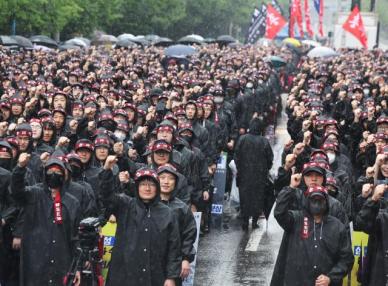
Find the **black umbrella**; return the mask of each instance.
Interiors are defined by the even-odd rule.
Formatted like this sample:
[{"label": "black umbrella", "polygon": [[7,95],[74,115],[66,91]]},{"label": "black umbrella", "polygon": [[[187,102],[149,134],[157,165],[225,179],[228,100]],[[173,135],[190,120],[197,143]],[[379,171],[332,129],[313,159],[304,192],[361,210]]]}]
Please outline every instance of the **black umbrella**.
[{"label": "black umbrella", "polygon": [[16,46],[17,48],[18,44],[17,41],[9,36],[7,36],[1,35],[0,38],[0,45],[5,46]]},{"label": "black umbrella", "polygon": [[180,43],[185,44],[199,44],[199,45],[203,43],[203,40],[200,38],[194,35],[190,35],[183,37],[177,41]]},{"label": "black umbrella", "polygon": [[165,55],[166,55],[170,57],[184,57],[190,55],[194,55],[192,54],[196,53],[196,49],[193,47],[187,45],[183,45],[179,44],[178,45],[174,45],[169,47],[164,50]]},{"label": "black umbrella", "polygon": [[237,42],[237,40],[231,36],[229,35],[221,35],[223,36],[219,36],[217,39],[217,42],[222,43],[232,43]]},{"label": "black umbrella", "polygon": [[58,43],[54,40],[44,35],[36,35],[31,37],[30,38],[31,42],[38,45],[45,46],[51,48],[56,48],[58,47]]},{"label": "black umbrella", "polygon": [[278,56],[269,56],[271,57],[266,57],[265,60],[267,62],[271,62],[273,66],[273,67],[277,68],[287,65],[287,62],[282,58]]},{"label": "black umbrella", "polygon": [[12,36],[10,37],[17,41],[18,46],[28,49],[32,49],[33,48],[33,44],[29,39],[22,36],[16,35],[14,36]]},{"label": "black umbrella", "polygon": [[121,48],[122,47],[127,48],[137,46],[137,44],[128,39],[122,39],[117,42],[115,47],[117,48]]},{"label": "black umbrella", "polygon": [[160,38],[153,42],[153,45],[157,46],[161,46],[166,47],[172,45],[174,43],[171,39],[163,37],[160,37]]},{"label": "black umbrella", "polygon": [[143,36],[138,36],[132,39],[129,39],[133,42],[143,46],[147,46],[151,43],[150,42],[146,40]]}]

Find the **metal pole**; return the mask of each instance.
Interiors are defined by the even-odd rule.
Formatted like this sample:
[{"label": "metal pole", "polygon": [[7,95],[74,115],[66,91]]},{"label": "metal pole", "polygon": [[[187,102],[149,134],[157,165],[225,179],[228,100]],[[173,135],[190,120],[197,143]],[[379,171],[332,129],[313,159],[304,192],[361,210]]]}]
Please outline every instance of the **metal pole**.
[{"label": "metal pole", "polygon": [[289,24],[288,31],[288,36],[291,37],[291,27],[290,22],[291,24],[292,9],[292,0],[287,1],[289,2],[289,19],[288,26]]}]

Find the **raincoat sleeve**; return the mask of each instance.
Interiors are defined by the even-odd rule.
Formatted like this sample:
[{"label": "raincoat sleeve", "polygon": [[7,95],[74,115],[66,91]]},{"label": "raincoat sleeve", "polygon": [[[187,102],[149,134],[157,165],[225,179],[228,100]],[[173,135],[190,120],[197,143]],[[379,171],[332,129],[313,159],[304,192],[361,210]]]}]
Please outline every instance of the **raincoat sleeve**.
[{"label": "raincoat sleeve", "polygon": [[128,204],[131,199],[127,196],[123,195],[120,195],[114,191],[114,176],[112,170],[102,170],[98,176],[99,184],[101,199],[104,206],[107,210],[109,214],[114,214],[117,218],[120,212],[120,207],[125,204]]},{"label": "raincoat sleeve", "polygon": [[376,202],[369,198],[364,204],[361,210],[358,214],[356,218],[355,223],[358,229],[367,233],[367,234],[371,234],[375,233],[376,229],[376,219],[378,215],[380,207],[380,202]]},{"label": "raincoat sleeve", "polygon": [[277,196],[283,188],[289,185],[291,180],[292,171],[291,169],[287,171],[283,168],[285,167],[279,167],[277,176],[274,183],[275,191],[275,195]]},{"label": "raincoat sleeve", "polygon": [[25,176],[27,169],[26,167],[20,168],[22,167],[16,166],[13,171],[11,177],[11,181],[10,188],[12,196],[17,203],[21,204],[25,204],[33,199],[33,197],[34,193],[30,191],[30,188],[26,188],[25,183]]},{"label": "raincoat sleeve", "polygon": [[268,140],[266,138],[265,140],[265,148],[266,158],[268,163],[267,168],[268,166],[268,170],[270,170],[272,168],[273,160],[274,157],[272,149]]},{"label": "raincoat sleeve", "polygon": [[171,218],[169,235],[168,240],[167,262],[166,273],[166,279],[175,279],[180,276],[182,259],[181,252],[181,243],[177,218],[171,213]]},{"label": "raincoat sleeve", "polygon": [[181,234],[183,236],[181,237],[182,243],[182,255],[183,255],[182,259],[185,260],[189,261],[190,263],[194,260],[196,252],[194,245],[197,236],[197,232],[196,223],[193,215],[190,209],[188,209],[184,218],[184,228]]},{"label": "raincoat sleeve", "polygon": [[354,262],[354,258],[351,245],[351,241],[348,236],[348,232],[345,228],[341,228],[341,236],[340,241],[341,245],[339,250],[337,263],[335,265],[330,271],[327,275],[330,278],[331,282],[330,284],[339,285],[344,277],[349,273],[352,268]]},{"label": "raincoat sleeve", "polygon": [[291,209],[293,194],[296,190],[290,187],[285,187],[279,194],[277,198],[275,210],[274,208],[274,215],[276,219],[279,224],[284,230],[288,232],[293,230],[295,222],[296,211],[289,210]]}]

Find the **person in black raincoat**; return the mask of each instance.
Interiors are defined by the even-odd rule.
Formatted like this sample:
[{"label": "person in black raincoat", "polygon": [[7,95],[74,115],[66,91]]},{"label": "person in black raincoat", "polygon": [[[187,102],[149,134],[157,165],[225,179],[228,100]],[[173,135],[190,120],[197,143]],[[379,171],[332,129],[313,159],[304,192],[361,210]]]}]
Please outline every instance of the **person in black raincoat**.
[{"label": "person in black raincoat", "polygon": [[116,156],[109,156],[105,163],[104,169],[99,175],[100,188],[104,203],[108,211],[117,218],[117,224],[116,241],[114,246],[106,284],[108,286],[134,285],[155,286],[175,286],[175,279],[179,278],[181,271],[181,243],[178,223],[174,214],[169,208],[160,201],[160,187],[157,174],[153,169],[143,168],[136,172],[136,197],[132,198],[114,192],[112,188],[113,182],[112,168],[116,161]]},{"label": "person in black raincoat", "polygon": [[[342,285],[342,280],[351,270],[354,260],[353,254],[346,227],[336,218],[328,214],[329,210],[328,195],[326,188],[319,186],[315,186],[307,189],[307,201],[304,209],[298,211],[292,210],[293,198],[294,189],[290,188],[286,189],[279,194],[274,213],[275,217],[278,222],[288,235],[290,241],[285,259],[284,279],[283,283],[278,285],[300,286],[302,285],[331,286],[338,286]],[[281,274],[274,272],[274,276]]]},{"label": "person in black raincoat", "polygon": [[[284,186],[277,196],[290,189],[292,189],[291,201],[289,207],[290,210],[300,211],[304,209],[306,204],[305,191],[308,188],[318,186],[325,186],[326,182],[326,170],[325,163],[315,162],[311,162],[304,164],[302,174],[290,174],[288,181],[289,186]],[[270,285],[273,286],[284,285],[285,281],[285,261],[288,256],[289,243],[291,243],[289,232],[285,232],[282,239],[274,269],[275,275],[273,275]],[[349,234],[349,220],[342,204],[337,200],[329,195],[327,199],[328,203],[328,214],[342,221]],[[295,163],[296,159],[293,154],[289,154],[287,157],[284,169],[290,170]],[[350,240],[350,234],[348,238]]]},{"label": "person in black raincoat", "polygon": [[265,188],[268,181],[269,170],[271,169],[273,160],[273,153],[269,142],[265,137],[261,136],[261,126],[262,122],[257,118],[251,120],[248,134],[241,136],[236,144],[235,155],[234,159],[235,159],[237,170],[237,184],[239,188],[241,213],[242,213],[243,219],[242,229],[247,229],[249,218],[252,217],[252,226],[257,228],[257,221],[264,209],[264,199]]},{"label": "person in black raincoat", "polygon": [[175,187],[179,177],[175,167],[169,164],[159,167],[157,171],[161,187],[161,201],[165,204],[172,210],[178,219],[180,236],[181,238],[182,265],[181,269],[180,278],[176,280],[176,285],[182,285],[182,279],[187,278],[190,273],[190,263],[194,260],[196,252],[194,245],[197,234],[196,222],[189,206],[188,206],[179,199],[175,197]]},{"label": "person in black raincoat", "polygon": [[[61,285],[72,260],[77,244],[77,231],[80,215],[80,206],[78,200],[67,192],[65,182],[65,167],[61,160],[53,158],[47,161],[45,168],[44,183],[35,185],[26,188],[24,178],[30,155],[23,152],[19,157],[18,164],[14,169],[11,178],[11,193],[16,202],[23,206],[25,213],[23,227],[23,242],[21,250],[21,258],[20,285],[24,286],[57,285]],[[75,280],[75,285],[79,285],[80,281],[80,274],[78,271]]]},{"label": "person in black raincoat", "polygon": [[8,142],[4,141],[0,141],[0,285],[7,282],[8,278],[12,277],[12,272],[15,272],[15,269],[12,269],[13,263],[11,246],[12,244],[12,223],[17,214],[17,210],[13,203],[8,190],[10,182],[11,174],[9,170],[12,162],[12,149]]},{"label": "person in black raincoat", "polygon": [[357,228],[369,234],[367,258],[366,257],[365,269],[362,269],[362,273],[366,274],[362,278],[362,286],[385,286],[388,282],[388,211],[388,192],[386,184],[377,185],[373,192],[373,194],[367,199],[355,220],[355,224]]}]

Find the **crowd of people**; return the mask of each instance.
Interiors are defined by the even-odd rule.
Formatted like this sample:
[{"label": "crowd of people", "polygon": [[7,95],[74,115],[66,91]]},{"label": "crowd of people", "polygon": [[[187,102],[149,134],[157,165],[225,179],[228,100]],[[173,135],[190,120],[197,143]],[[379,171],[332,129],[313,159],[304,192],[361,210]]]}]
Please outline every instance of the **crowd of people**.
[{"label": "crowd of people", "polygon": [[[0,285],[62,285],[65,277],[74,285],[86,285],[83,268],[98,272],[98,267],[86,259],[76,267],[74,276],[68,276],[68,270],[80,248],[79,225],[85,218],[96,217],[101,225],[108,221],[117,222],[117,231],[106,286],[130,285],[171,286],[180,285],[190,272],[190,264],[197,254],[194,245],[197,233],[193,212],[202,211],[201,233],[207,235],[216,167],[222,151],[235,161],[240,198],[240,216],[242,229],[257,228],[257,220],[266,213],[267,196],[276,198],[274,217],[285,231],[271,282],[273,286],[293,285],[340,286],[353,267],[354,259],[351,243],[351,228],[369,233],[367,258],[360,261],[359,279],[363,286],[382,286],[387,284],[388,218],[386,210],[388,202],[387,180],[388,172],[388,109],[387,54],[380,50],[342,50],[340,56],[329,58],[308,58],[303,50],[288,46],[222,46],[209,44],[197,48],[197,53],[186,59],[166,56],[160,47],[137,47],[114,49],[103,46],[69,51],[9,50],[0,48],[0,183]],[[268,126],[276,126],[281,105],[280,93],[289,92],[285,109],[288,116],[287,129],[291,139],[284,147],[281,166],[274,181],[269,177],[273,156],[270,142],[263,135]],[[275,55],[285,60],[280,66],[270,59]],[[232,175],[228,171],[226,192],[230,190]]]},{"label": "crowd of people", "polygon": [[[187,59],[165,56],[163,48],[151,46],[114,49],[103,46],[79,50],[57,51],[24,50],[20,51],[0,50],[0,138],[0,170],[1,174],[0,203],[1,232],[0,253],[0,285],[62,285],[65,276],[75,285],[88,285],[81,275],[83,267],[97,271],[89,260],[77,268],[74,277],[66,274],[80,246],[79,225],[85,218],[97,217],[103,226],[105,221],[117,222],[117,231],[106,285],[162,285],[167,286],[180,285],[189,274],[196,250],[193,246],[197,233],[192,211],[202,211],[201,233],[206,234],[209,230],[209,220],[213,189],[213,178],[221,152],[227,152],[229,161],[235,157],[241,175],[247,170],[255,177],[244,156],[258,149],[256,143],[250,144],[249,136],[257,137],[263,134],[267,126],[276,124],[282,86],[286,84],[287,70],[279,71],[266,57],[277,54],[290,61],[288,70],[292,70],[294,55],[290,48],[245,46],[219,47],[216,43],[196,48],[199,52]],[[244,229],[248,229],[249,216],[257,222],[262,210],[250,207],[250,201],[256,196],[251,191],[246,177],[241,176],[240,182],[247,195],[241,195],[241,211]],[[266,147],[267,163],[261,173],[267,173],[272,164],[272,152],[269,143],[263,139],[259,143]],[[228,174],[228,190],[232,180]],[[259,179],[253,185],[261,184]]]},{"label": "crowd of people", "polygon": [[388,165],[388,116],[387,101],[388,97],[387,66],[388,53],[377,49],[371,51],[347,49],[340,56],[326,59],[301,59],[299,68],[288,96],[286,110],[288,116],[287,129],[291,139],[285,144],[282,158],[284,164],[280,167],[275,183],[275,190],[277,201],[274,213],[276,219],[285,231],[281,244],[272,280],[270,285],[314,285],[318,286],[342,285],[342,279],[350,273],[354,262],[351,229],[369,234],[367,251],[359,253],[357,280],[358,285],[379,286],[387,285],[387,268],[388,192],[387,187]]}]

